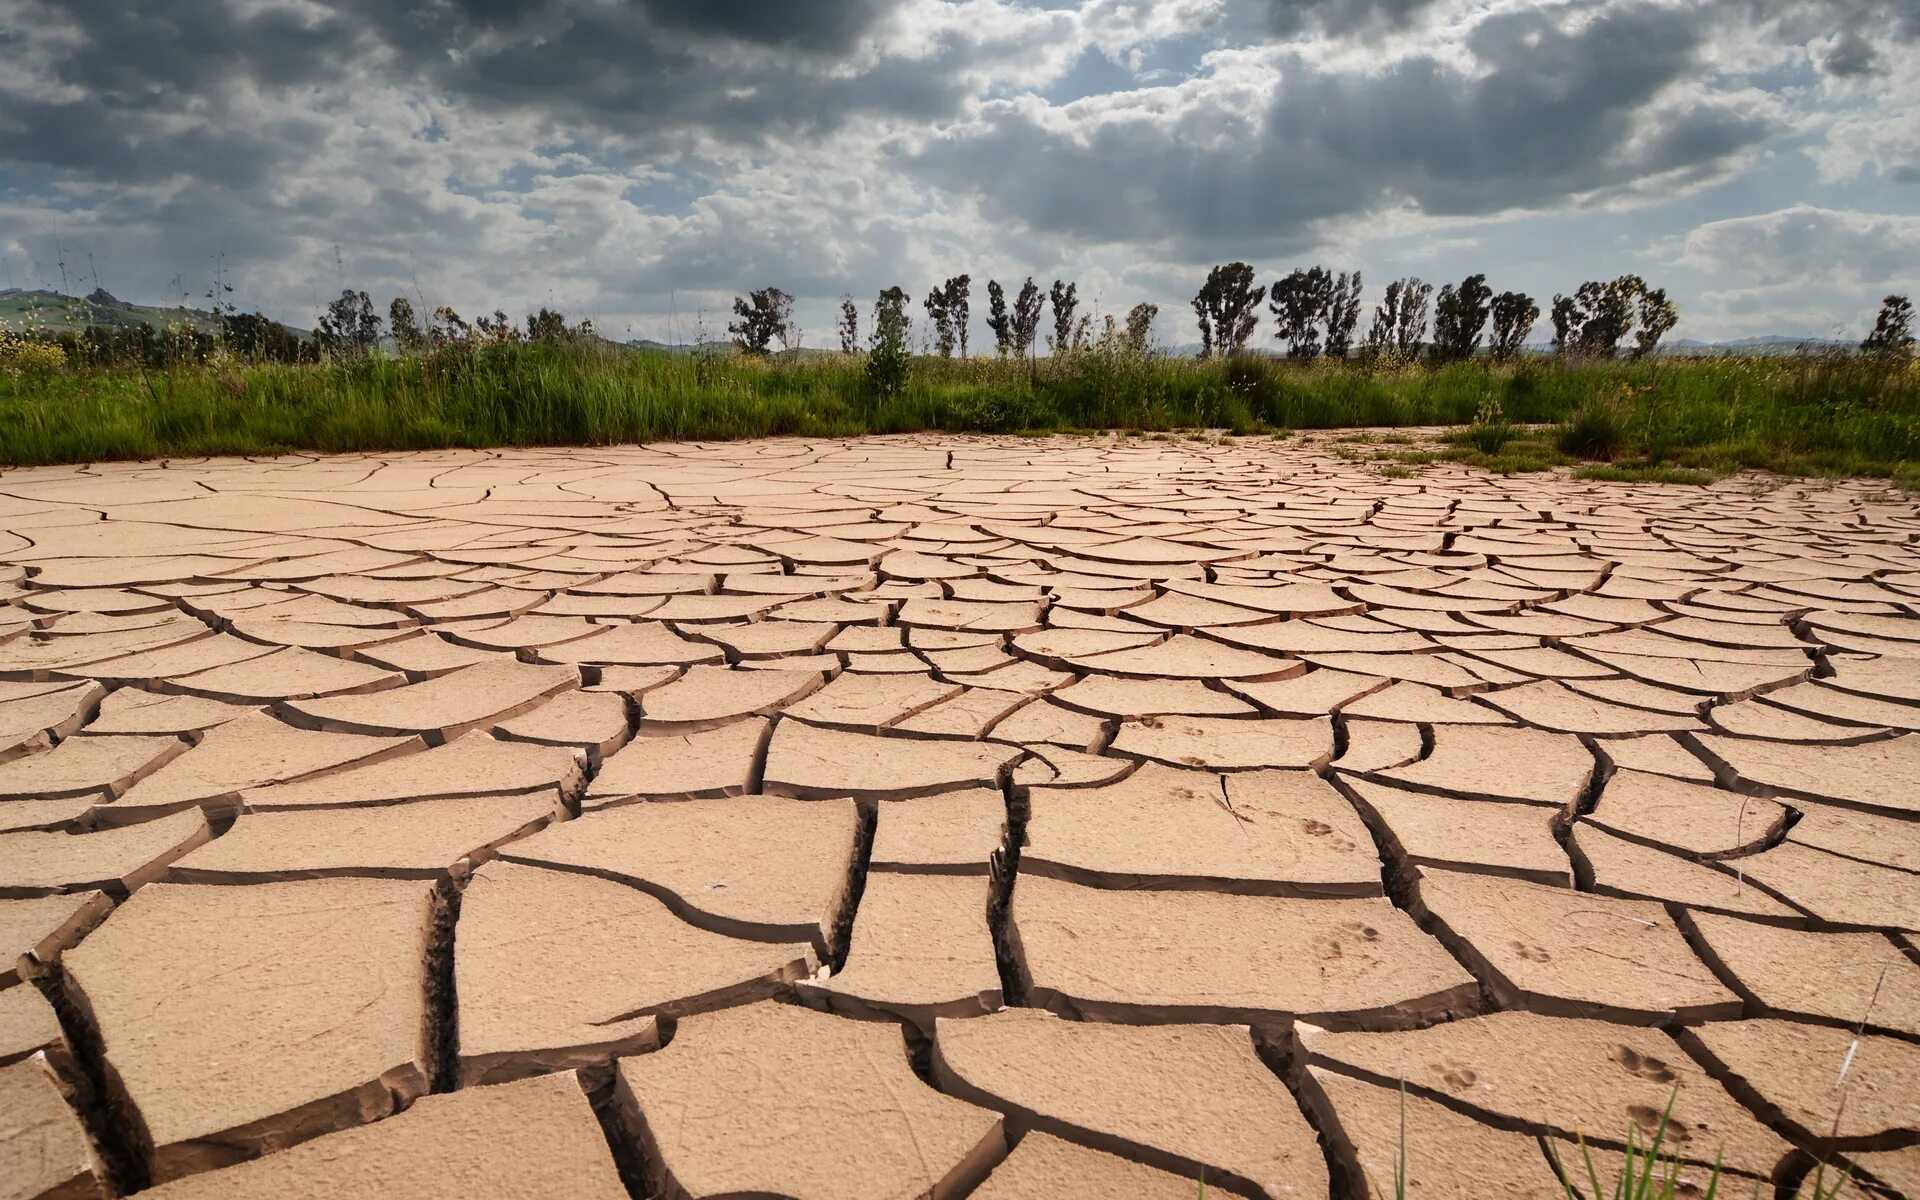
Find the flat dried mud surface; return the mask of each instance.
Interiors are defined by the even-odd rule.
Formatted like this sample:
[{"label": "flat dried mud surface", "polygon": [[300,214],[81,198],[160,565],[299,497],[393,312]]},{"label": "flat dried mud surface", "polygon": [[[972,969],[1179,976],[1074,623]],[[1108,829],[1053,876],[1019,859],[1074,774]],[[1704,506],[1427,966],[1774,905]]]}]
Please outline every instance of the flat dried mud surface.
[{"label": "flat dried mud surface", "polygon": [[1008,1197],[1228,1195],[1283,1200],[1389,1194],[1403,1143],[1416,1197],[1554,1196],[1583,1136],[1603,1171],[1667,1109],[1689,1187],[1719,1158],[1740,1195],[1793,1196],[1816,1159],[1852,1167],[1860,1194],[1920,1198],[1920,505],[1861,484],[1620,485],[1442,469],[1389,479],[1312,436],[1285,441],[908,438],[176,462],[0,471],[0,1195],[458,1195]]}]

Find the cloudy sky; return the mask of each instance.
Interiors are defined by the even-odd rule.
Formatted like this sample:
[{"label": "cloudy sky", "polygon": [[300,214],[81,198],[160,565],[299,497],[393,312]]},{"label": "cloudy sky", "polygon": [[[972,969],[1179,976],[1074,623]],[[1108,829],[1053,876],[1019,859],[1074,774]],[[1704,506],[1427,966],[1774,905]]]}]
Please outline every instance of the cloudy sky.
[{"label": "cloudy sky", "polygon": [[1920,0],[383,0],[0,0],[0,287],[71,284],[146,302],[203,294],[219,269],[240,304],[303,326],[342,285],[473,311],[554,304],[616,336],[689,338],[700,315],[719,333],[732,293],[772,283],[795,293],[810,345],[829,343],[836,298],[899,283],[917,300],[944,275],[972,273],[977,345],[985,279],[1072,278],[1102,312],[1158,301],[1163,343],[1195,340],[1188,302],[1210,263],[1244,258],[1268,279],[1298,264],[1363,269],[1370,291],[1401,273],[1443,282],[1476,271],[1539,298],[1630,270],[1668,287],[1683,311],[1679,336],[1860,335],[1884,291],[1920,289]]}]

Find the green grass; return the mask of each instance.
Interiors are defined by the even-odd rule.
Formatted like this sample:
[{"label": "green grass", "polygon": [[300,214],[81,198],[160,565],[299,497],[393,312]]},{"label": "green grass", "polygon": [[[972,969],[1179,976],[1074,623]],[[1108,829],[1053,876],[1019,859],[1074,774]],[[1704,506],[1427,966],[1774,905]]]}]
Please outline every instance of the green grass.
[{"label": "green grass", "polygon": [[1501,413],[1499,433],[1482,430],[1449,449],[1448,457],[1505,472],[1571,464],[1595,445],[1566,434],[1601,412],[1612,431],[1604,459],[1643,478],[1692,478],[1752,467],[1794,473],[1886,476],[1904,485],[1920,484],[1920,367],[1855,357],[1670,359],[1585,363],[1540,359],[1384,369],[1257,359],[1199,361],[1089,352],[1059,361],[915,359],[907,386],[882,401],[866,390],[859,356],[817,355],[766,360],[623,349],[603,344],[518,344],[447,349],[424,358],[373,357],[318,366],[212,362],[159,369],[78,364],[58,373],[0,373],[0,464],[57,463],[160,456],[616,443],[797,434],[826,436],[928,430],[990,432],[1223,430],[1234,435],[1294,430],[1391,426],[1467,426],[1479,412]]}]

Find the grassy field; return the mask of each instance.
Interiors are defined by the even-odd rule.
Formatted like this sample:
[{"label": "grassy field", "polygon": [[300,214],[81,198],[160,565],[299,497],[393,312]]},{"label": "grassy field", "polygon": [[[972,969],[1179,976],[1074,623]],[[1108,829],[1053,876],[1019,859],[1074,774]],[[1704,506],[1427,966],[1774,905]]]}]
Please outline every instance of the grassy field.
[{"label": "grassy field", "polygon": [[[914,358],[908,384],[889,396],[868,388],[859,356],[819,355],[769,359],[625,349],[601,343],[519,343],[449,347],[423,357],[374,356],[317,366],[215,361],[154,370],[130,366],[0,369],[0,464],[35,464],[162,456],[571,444],[930,430],[1014,432],[1211,428],[1242,435],[1314,428],[1460,425],[1456,444],[1438,455],[1509,471],[1572,463],[1617,476],[1700,480],[1747,467],[1802,474],[1870,475],[1920,487],[1920,365],[1846,355],[1580,362],[1538,357],[1503,365],[1478,360],[1439,367],[1296,364],[1270,359],[1190,360],[1090,350],[1058,361]],[[1389,456],[1403,469],[1436,455],[1430,451]]]}]

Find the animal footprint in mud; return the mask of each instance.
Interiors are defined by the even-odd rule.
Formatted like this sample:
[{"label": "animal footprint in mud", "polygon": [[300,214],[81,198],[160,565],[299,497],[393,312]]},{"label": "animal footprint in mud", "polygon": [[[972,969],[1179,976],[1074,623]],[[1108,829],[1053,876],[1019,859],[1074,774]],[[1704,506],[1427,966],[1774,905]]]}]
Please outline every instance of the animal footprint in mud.
[{"label": "animal footprint in mud", "polygon": [[1321,958],[1332,960],[1344,958],[1344,943],[1349,942],[1361,943],[1378,941],[1381,935],[1377,928],[1362,922],[1352,921],[1341,923],[1334,932],[1316,936],[1312,942]]},{"label": "animal footprint in mud", "polygon": [[[1627,1111],[1634,1124],[1650,1136],[1659,1131],[1663,1115],[1663,1109],[1644,1105],[1631,1105]],[[1689,1125],[1678,1117],[1667,1115],[1664,1140],[1670,1143],[1684,1143],[1690,1140],[1693,1131]]]},{"label": "animal footprint in mud", "polygon": [[1450,1059],[1443,1059],[1439,1062],[1431,1065],[1430,1070],[1434,1071],[1447,1089],[1454,1092],[1463,1092],[1474,1086],[1477,1081],[1477,1073],[1469,1066]]},{"label": "animal footprint in mud", "polygon": [[1517,941],[1512,941],[1510,947],[1516,955],[1523,960],[1544,963],[1550,962],[1552,957],[1550,952],[1544,948]]},{"label": "animal footprint in mud", "polygon": [[1653,1056],[1643,1054],[1630,1047],[1622,1046],[1616,1048],[1613,1058],[1629,1073],[1655,1083],[1666,1084],[1674,1082],[1677,1077],[1667,1066],[1663,1060]]},{"label": "animal footprint in mud", "polygon": [[1355,844],[1351,839],[1338,833],[1332,826],[1314,819],[1306,818],[1301,821],[1301,828],[1307,836],[1327,839],[1327,846],[1334,850],[1344,852],[1354,850]]}]

